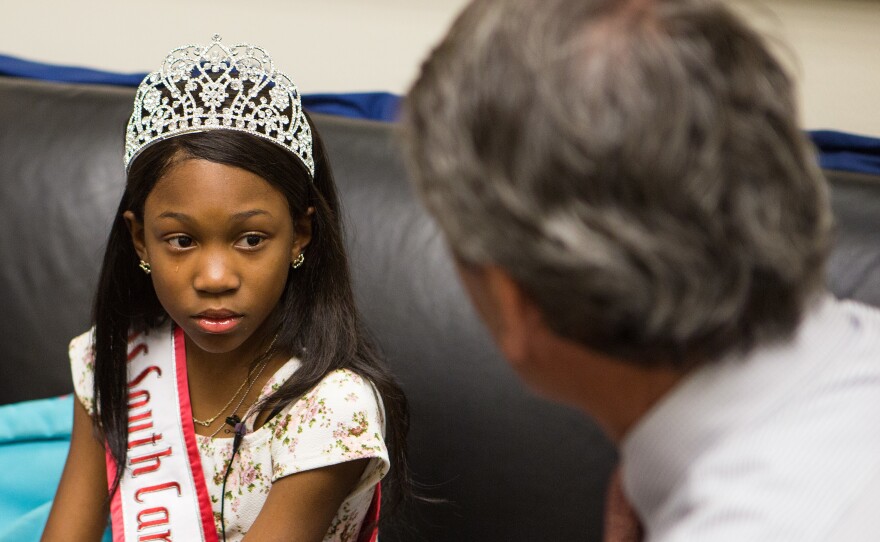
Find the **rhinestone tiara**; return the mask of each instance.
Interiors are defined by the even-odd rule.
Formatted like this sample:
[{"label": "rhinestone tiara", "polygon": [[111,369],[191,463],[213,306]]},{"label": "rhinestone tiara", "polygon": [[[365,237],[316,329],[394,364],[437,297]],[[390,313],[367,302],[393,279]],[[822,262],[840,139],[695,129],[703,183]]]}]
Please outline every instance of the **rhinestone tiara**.
[{"label": "rhinestone tiara", "polygon": [[276,70],[270,57],[263,48],[247,44],[239,44],[228,47],[221,43],[221,37],[215,34],[209,45],[187,45],[171,50],[160,70],[147,75],[138,88],[131,117],[127,126],[124,161],[126,172],[138,154],[154,143],[183,134],[218,129],[241,131],[274,142],[299,157],[313,178],[314,170],[311,130],[303,112],[300,94],[296,86],[283,72]]}]

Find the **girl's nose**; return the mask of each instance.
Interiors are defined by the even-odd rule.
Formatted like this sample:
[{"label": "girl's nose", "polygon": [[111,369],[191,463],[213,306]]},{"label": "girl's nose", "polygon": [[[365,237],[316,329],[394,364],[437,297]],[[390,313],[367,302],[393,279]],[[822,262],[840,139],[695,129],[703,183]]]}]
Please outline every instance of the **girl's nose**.
[{"label": "girl's nose", "polygon": [[212,294],[219,294],[239,289],[240,279],[231,259],[218,252],[207,252],[200,262],[192,286],[199,291]]}]

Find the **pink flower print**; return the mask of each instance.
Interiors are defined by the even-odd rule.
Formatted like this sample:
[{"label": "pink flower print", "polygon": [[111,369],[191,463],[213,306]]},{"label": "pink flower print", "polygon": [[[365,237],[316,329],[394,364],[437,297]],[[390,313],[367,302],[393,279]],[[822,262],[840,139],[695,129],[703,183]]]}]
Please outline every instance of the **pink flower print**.
[{"label": "pink flower print", "polygon": [[345,401],[351,402],[355,402],[358,400],[358,396],[356,393],[352,392],[345,397]]},{"label": "pink flower print", "polygon": [[[377,446],[370,446],[369,433],[369,423],[365,411],[355,412],[352,418],[353,423],[339,422],[333,433],[335,441],[326,451],[335,447],[342,451],[345,458],[354,458],[364,456],[357,451],[373,450]],[[359,442],[366,434],[367,442]]]},{"label": "pink flower print", "polygon": [[88,369],[93,370],[95,361],[95,351],[92,347],[88,347],[86,351],[84,358],[85,364]]},{"label": "pink flower print", "polygon": [[363,379],[358,375],[352,372],[345,370],[338,373],[338,378],[336,379],[336,383],[340,388],[347,387],[351,384],[360,385],[363,383]]},{"label": "pink flower print", "polygon": [[273,437],[276,439],[280,439],[285,436],[288,432],[288,427],[292,420],[292,416],[288,413],[282,417],[275,425],[273,429]]},{"label": "pink flower print", "polygon": [[[228,464],[228,460],[224,461],[218,463],[218,467],[214,472],[213,476],[213,480],[214,484],[220,486],[223,481],[223,477],[226,471]],[[227,489],[229,489],[229,480],[227,480]]]},{"label": "pink flower print", "polygon": [[243,470],[240,475],[239,483],[241,488],[246,488],[252,492],[254,483],[257,479],[257,469],[252,465],[247,465]]},{"label": "pink flower print", "polygon": [[343,527],[343,531],[340,535],[340,540],[343,542],[349,542],[354,540],[357,533],[357,526],[350,522],[346,522]]},{"label": "pink flower print", "polygon": [[289,439],[289,443],[288,448],[289,452],[295,456],[296,449],[299,443],[299,437],[294,437],[291,439]]},{"label": "pink flower print", "polygon": [[326,535],[325,540],[329,538],[335,541],[344,542],[354,541],[360,529],[360,525],[356,524],[353,520],[350,507],[346,501],[340,509],[332,522],[330,527]]},{"label": "pink flower print", "polygon": [[303,430],[303,424],[313,428],[317,422],[320,427],[329,427],[328,415],[332,413],[325,403],[325,398],[318,399],[317,395],[311,394],[306,401],[306,406],[303,412],[299,414],[300,422],[300,426],[296,432],[301,433]]},{"label": "pink flower print", "polygon": [[365,433],[368,427],[368,423],[366,413],[362,411],[354,413],[353,420],[357,425],[349,429],[349,435],[356,437],[358,437],[364,433]]}]

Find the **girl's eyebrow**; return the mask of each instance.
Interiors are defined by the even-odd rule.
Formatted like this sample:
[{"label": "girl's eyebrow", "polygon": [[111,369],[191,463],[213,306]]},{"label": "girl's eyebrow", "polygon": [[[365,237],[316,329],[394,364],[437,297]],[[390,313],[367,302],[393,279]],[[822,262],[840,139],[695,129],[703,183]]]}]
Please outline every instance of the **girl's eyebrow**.
[{"label": "girl's eyebrow", "polygon": [[269,211],[261,209],[253,209],[251,210],[243,211],[233,214],[231,218],[232,221],[242,221],[255,216],[259,216],[263,215],[271,217],[272,215]]},{"label": "girl's eyebrow", "polygon": [[[230,217],[230,221],[239,222],[255,216],[261,216],[263,215],[271,217],[272,215],[269,211],[262,209],[252,209],[235,213]],[[171,211],[166,211],[157,216],[160,219],[172,219],[184,222],[191,222],[194,220],[191,216],[184,213]]]},{"label": "girl's eyebrow", "polygon": [[178,220],[184,222],[191,222],[193,218],[188,215],[178,212],[166,211],[162,213],[156,218],[163,219],[161,218],[173,219]]}]

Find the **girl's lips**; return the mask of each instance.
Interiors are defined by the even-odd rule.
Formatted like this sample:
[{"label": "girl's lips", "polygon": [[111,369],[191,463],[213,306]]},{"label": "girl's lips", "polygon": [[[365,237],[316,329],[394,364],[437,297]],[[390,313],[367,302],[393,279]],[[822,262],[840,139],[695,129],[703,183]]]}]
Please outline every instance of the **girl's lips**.
[{"label": "girl's lips", "polygon": [[223,334],[231,331],[241,322],[241,316],[233,314],[223,315],[201,314],[195,316],[196,323],[204,332],[215,334]]}]

